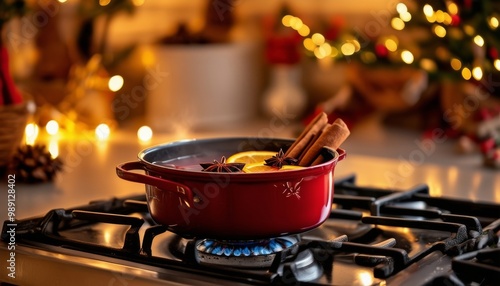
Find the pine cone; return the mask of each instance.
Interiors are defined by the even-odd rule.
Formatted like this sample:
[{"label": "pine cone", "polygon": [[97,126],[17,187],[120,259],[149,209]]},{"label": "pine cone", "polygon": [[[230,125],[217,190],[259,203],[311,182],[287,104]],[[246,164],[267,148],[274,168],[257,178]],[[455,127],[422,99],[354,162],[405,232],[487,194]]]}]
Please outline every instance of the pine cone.
[{"label": "pine cone", "polygon": [[52,158],[50,152],[47,151],[45,145],[25,145],[18,148],[12,160],[11,167],[12,172],[16,174],[16,179],[21,182],[32,183],[48,182],[53,180],[57,172],[61,170],[63,165],[61,160],[58,158]]}]

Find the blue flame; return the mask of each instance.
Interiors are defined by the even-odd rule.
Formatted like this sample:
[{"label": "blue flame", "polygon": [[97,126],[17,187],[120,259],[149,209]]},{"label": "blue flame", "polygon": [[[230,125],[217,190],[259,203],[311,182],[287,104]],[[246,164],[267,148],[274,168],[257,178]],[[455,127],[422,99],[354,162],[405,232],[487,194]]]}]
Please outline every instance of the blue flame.
[{"label": "blue flame", "polygon": [[204,239],[198,244],[197,249],[202,252],[220,256],[233,256],[237,257],[242,256],[252,256],[267,255],[282,251],[293,246],[298,242],[296,238],[292,237],[280,237],[278,238],[274,238],[262,240],[250,241],[221,241],[210,239]]}]

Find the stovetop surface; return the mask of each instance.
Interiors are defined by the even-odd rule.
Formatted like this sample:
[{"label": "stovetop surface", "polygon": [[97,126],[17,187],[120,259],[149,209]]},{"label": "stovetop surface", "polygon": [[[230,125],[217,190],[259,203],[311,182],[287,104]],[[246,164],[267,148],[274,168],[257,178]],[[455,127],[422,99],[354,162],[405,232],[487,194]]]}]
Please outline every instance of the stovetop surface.
[{"label": "stovetop surface", "polygon": [[[213,264],[202,260],[206,255],[198,253],[197,247],[201,238],[184,238],[169,231],[167,227],[156,225],[148,214],[145,195],[98,201],[80,207],[55,209],[43,216],[20,220],[16,224],[16,241],[21,257],[37,257],[45,261],[49,260],[56,265],[71,263],[81,270],[80,278],[68,277],[74,281],[78,279],[89,280],[89,275],[85,274],[98,268],[112,275],[110,279],[127,278],[127,282],[145,280],[153,283],[206,284],[211,283],[223,285],[227,283],[259,284],[350,285],[477,285],[492,285],[499,277],[499,264],[498,257],[500,222],[500,204],[434,197],[429,194],[429,186],[419,185],[407,190],[392,190],[358,186],[354,175],[336,181],[332,212],[329,219],[318,228],[292,236],[297,238],[297,244],[285,251],[278,252],[266,258],[268,265],[262,267],[238,265],[247,258],[215,257],[219,263]],[[6,251],[5,244],[8,240],[9,222],[5,221],[2,233],[3,244],[1,250]]]}]

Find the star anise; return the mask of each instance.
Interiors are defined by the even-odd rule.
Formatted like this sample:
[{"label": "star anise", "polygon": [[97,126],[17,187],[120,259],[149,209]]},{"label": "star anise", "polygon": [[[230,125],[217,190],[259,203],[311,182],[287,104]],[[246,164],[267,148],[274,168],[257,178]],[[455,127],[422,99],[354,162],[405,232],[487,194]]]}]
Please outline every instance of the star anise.
[{"label": "star anise", "polygon": [[223,172],[227,173],[234,172],[242,172],[242,170],[245,165],[245,163],[226,163],[226,159],[223,155],[220,161],[220,162],[216,160],[213,161],[213,163],[201,163],[199,164],[203,167],[202,171],[211,172]]},{"label": "star anise", "polygon": [[286,157],[285,154],[281,148],[278,153],[272,157],[268,159],[265,159],[265,165],[280,168],[284,165],[297,165],[298,161],[297,159],[290,157]]}]

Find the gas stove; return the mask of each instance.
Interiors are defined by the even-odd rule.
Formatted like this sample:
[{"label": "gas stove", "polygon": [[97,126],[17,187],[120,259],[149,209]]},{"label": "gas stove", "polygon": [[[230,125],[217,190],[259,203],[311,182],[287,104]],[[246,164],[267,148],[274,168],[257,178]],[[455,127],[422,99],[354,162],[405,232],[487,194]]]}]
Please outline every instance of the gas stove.
[{"label": "gas stove", "polygon": [[42,216],[4,222],[1,237],[0,251],[3,257],[9,257],[9,242],[15,235],[15,279],[9,279],[9,267],[0,269],[0,281],[18,285],[46,285],[50,284],[95,285],[253,285],[265,284],[286,285],[497,285],[500,278],[500,204],[431,196],[427,185],[419,185],[410,189],[400,190],[360,186],[354,174],[336,180],[332,209],[329,218],[319,227],[303,233],[249,241],[216,240],[205,237],[183,237],[170,231],[168,227],[156,224],[151,218],[148,212],[145,194],[95,201],[79,207],[52,209]]}]

